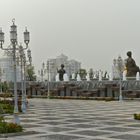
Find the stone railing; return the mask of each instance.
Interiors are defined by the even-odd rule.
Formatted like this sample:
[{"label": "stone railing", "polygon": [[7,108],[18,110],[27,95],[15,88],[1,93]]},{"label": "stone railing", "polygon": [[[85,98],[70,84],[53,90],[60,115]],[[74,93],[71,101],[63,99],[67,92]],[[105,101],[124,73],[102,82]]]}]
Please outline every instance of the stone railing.
[{"label": "stone railing", "polygon": [[[96,80],[87,81],[83,80],[85,81],[78,81],[60,82],[49,82],[49,87],[50,93],[54,96],[81,96],[79,95],[86,96],[95,96],[114,97],[118,97],[121,89],[122,91],[124,98],[126,95],[126,97],[130,94],[135,94],[139,95],[140,93],[140,81],[135,80],[131,80],[121,81],[121,88],[120,90],[120,81],[118,80],[108,81],[110,80],[104,80],[100,81]],[[48,89],[48,83],[46,82],[41,83],[35,82],[29,84],[29,87],[32,87],[32,95],[40,95],[44,94],[47,95]],[[138,97],[140,96],[136,96]]]}]

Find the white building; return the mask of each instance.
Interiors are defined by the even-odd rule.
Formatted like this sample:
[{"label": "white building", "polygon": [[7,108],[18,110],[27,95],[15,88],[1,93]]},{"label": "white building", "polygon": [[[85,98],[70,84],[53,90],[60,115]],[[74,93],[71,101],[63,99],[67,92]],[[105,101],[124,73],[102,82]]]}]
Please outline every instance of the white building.
[{"label": "white building", "polygon": [[[2,57],[4,58],[0,58],[0,78],[2,82],[6,81],[10,81],[8,82],[13,81],[14,81],[14,71],[13,67],[14,69],[13,64],[13,59],[10,57]],[[20,68],[21,67],[17,66],[17,80],[18,82],[21,81]]]},{"label": "white building", "polygon": [[69,76],[73,74],[71,73],[75,73],[79,72],[79,70],[81,67],[81,63],[75,60],[68,60],[68,57],[63,54],[61,54],[61,55],[57,57],[54,59],[49,59],[50,69],[50,79],[51,81],[55,81],[55,77],[57,73],[57,69],[58,70],[61,68],[61,64],[64,64],[65,67],[64,68],[66,72],[68,75]]}]

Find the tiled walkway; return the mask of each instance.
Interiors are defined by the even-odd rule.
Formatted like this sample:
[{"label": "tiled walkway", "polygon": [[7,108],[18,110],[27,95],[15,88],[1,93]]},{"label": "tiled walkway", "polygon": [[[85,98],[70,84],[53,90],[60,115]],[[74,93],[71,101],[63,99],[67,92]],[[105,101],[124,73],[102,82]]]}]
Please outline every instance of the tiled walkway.
[{"label": "tiled walkway", "polygon": [[[10,136],[7,138],[0,138],[0,139],[17,140],[140,140],[140,121],[134,120],[132,115],[135,113],[140,113],[140,101],[125,101],[121,102],[117,101],[106,102],[104,101],[82,100],[71,100],[39,99],[30,99],[29,103],[29,107],[27,113],[20,115],[21,124],[25,128],[25,132],[20,134],[20,136]],[[8,116],[7,119],[11,120],[11,116]]]}]

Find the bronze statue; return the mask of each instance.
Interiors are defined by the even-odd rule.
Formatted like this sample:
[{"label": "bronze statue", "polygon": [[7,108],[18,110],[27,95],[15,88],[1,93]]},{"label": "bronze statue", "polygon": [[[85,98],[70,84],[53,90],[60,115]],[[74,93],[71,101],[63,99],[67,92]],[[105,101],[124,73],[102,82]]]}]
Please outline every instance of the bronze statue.
[{"label": "bronze statue", "polygon": [[140,72],[140,70],[138,66],[136,65],[135,61],[132,57],[132,53],[133,52],[129,51],[127,53],[128,58],[126,59],[126,63],[127,75],[125,76],[130,77],[135,77],[137,72]]},{"label": "bronze statue", "polygon": [[62,81],[63,81],[63,76],[65,72],[64,67],[63,63],[62,65],[61,63],[61,69],[57,71],[59,74],[59,80]]}]

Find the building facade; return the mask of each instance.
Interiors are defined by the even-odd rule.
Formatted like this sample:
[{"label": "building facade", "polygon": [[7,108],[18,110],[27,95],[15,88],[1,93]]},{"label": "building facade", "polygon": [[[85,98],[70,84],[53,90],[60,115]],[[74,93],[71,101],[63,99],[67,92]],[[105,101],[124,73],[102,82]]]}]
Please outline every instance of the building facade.
[{"label": "building facade", "polygon": [[74,73],[80,72],[79,71],[81,68],[81,63],[75,60],[69,60],[68,57],[63,54],[62,54],[54,59],[50,59],[48,60],[49,62],[49,66],[50,70],[49,73],[50,81],[55,81],[55,77],[57,73],[57,70],[59,70],[62,63],[63,64],[64,64],[65,67],[64,68],[69,77]]},{"label": "building facade", "polygon": [[[14,71],[13,67],[14,69],[13,61],[12,57],[9,56],[7,57],[0,58],[0,79],[3,83],[5,81],[9,82],[13,82],[14,80]],[[17,82],[21,81],[20,67],[18,65],[17,67],[17,72],[16,70],[17,74]]]}]

